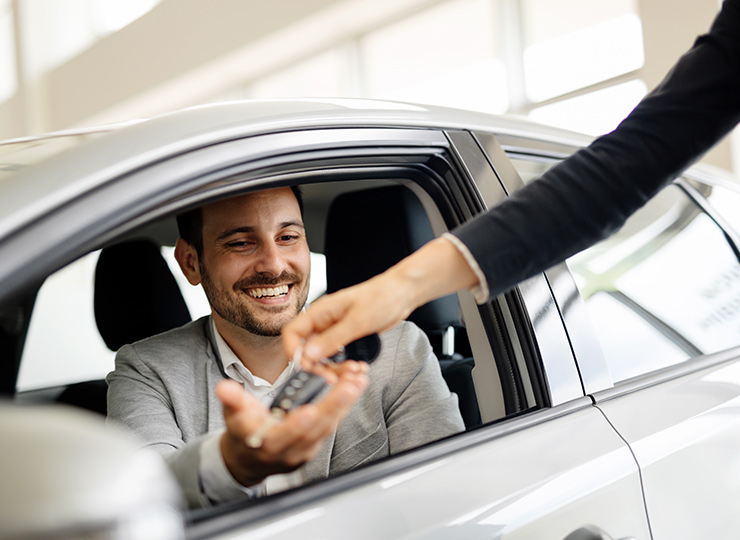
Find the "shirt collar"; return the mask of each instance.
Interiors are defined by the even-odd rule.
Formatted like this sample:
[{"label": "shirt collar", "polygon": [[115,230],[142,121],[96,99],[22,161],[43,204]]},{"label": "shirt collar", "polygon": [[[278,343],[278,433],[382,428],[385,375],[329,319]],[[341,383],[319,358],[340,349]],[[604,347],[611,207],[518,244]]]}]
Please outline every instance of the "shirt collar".
[{"label": "shirt collar", "polygon": [[222,365],[224,371],[231,379],[235,380],[252,389],[265,388],[274,388],[279,386],[284,382],[298,370],[296,363],[291,359],[285,369],[277,379],[274,384],[269,383],[268,381],[252,374],[250,370],[242,363],[217,330],[213,317],[210,318],[211,329],[214,337],[219,359]]}]

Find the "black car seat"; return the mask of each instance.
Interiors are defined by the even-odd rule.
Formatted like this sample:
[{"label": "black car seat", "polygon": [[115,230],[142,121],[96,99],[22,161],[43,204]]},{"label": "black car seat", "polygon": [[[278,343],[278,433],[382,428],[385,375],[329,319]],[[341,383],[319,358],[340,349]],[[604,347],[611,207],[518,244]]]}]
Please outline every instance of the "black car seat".
[{"label": "black car seat", "polygon": [[[355,191],[341,194],[331,203],[327,217],[325,251],[327,267],[327,292],[331,293],[366,280],[390,267],[434,237],[428,217],[419,199],[407,188],[400,185]],[[456,295],[451,295],[431,302],[416,309],[407,319],[415,323],[429,336],[439,360],[443,375],[450,389],[458,395],[461,413],[467,428],[480,424],[480,415],[472,379],[473,359],[454,352],[448,344],[456,329],[461,329]]]},{"label": "black car seat", "polygon": [[[182,325],[190,321],[191,317],[178,285],[157,245],[148,240],[131,240],[104,248],[101,252],[96,266],[94,292],[94,307],[96,322],[101,336],[109,349],[115,351],[125,345]],[[77,383],[69,386],[57,397],[58,402],[74,405],[103,414],[107,411],[106,402],[107,386],[104,379]]]}]

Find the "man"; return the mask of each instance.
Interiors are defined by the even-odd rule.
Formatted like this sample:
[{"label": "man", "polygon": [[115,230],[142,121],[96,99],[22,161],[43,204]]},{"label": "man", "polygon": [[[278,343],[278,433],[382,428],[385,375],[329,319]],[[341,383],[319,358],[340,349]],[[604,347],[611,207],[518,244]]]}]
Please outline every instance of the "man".
[{"label": "man", "polygon": [[297,190],[280,187],[209,204],[178,219],[181,237],[176,244],[175,257],[191,285],[202,285],[212,309],[211,316],[122,348],[116,356],[116,370],[109,375],[108,417],[128,426],[150,446],[163,454],[175,473],[191,506],[203,506],[240,497],[255,497],[325,477],[465,429],[454,397],[447,388],[424,334],[409,322],[382,334],[382,352],[369,369],[364,364],[349,361],[339,365],[334,376],[336,384],[315,403],[294,409],[278,424],[267,430],[258,445],[249,437],[261,430],[269,415],[266,405],[272,401],[278,387],[300,368],[283,353],[280,330],[302,310],[308,294],[310,258]]}]

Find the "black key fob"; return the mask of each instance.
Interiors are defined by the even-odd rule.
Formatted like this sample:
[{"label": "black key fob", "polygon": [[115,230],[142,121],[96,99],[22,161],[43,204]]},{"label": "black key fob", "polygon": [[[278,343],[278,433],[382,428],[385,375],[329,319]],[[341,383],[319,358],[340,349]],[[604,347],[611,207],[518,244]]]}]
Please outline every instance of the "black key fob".
[{"label": "black key fob", "polygon": [[303,371],[300,371],[295,374],[285,383],[281,387],[277,395],[270,406],[271,409],[281,409],[287,412],[303,404],[313,401],[318,395],[327,385],[326,379],[318,375]]},{"label": "black key fob", "polygon": [[330,357],[329,360],[336,363],[339,363],[349,359],[371,363],[377,358],[381,348],[381,343],[378,334],[374,333],[349,343],[343,350]]}]

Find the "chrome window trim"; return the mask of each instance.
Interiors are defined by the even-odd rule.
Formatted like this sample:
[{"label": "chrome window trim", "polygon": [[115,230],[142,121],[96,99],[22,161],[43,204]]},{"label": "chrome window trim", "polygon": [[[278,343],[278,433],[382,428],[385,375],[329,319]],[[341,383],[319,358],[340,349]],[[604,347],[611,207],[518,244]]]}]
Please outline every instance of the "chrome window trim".
[{"label": "chrome window trim", "polygon": [[649,373],[620,382],[612,388],[603,390],[590,394],[596,404],[602,403],[674,380],[702,371],[714,368],[719,368],[725,365],[740,361],[740,346],[726,350],[690,359],[684,362],[653,371]]},{"label": "chrome window trim", "polygon": [[[673,182],[677,185],[711,218],[725,234],[733,250],[740,260],[740,234],[734,230],[718,211],[715,210],[710,201],[705,198],[693,185],[683,178],[678,178]],[[711,185],[706,182],[700,182],[706,185]]]}]

